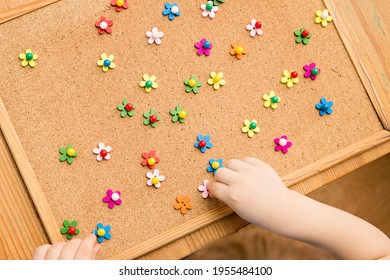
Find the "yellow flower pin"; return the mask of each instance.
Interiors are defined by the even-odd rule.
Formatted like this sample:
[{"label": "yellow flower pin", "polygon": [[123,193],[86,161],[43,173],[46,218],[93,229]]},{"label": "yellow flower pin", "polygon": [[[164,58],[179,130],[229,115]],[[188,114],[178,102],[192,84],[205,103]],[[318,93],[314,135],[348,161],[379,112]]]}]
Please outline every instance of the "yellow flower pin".
[{"label": "yellow flower pin", "polygon": [[33,54],[31,50],[29,49],[27,49],[25,53],[23,53],[19,54],[19,57],[22,61],[21,65],[24,67],[26,67],[28,64],[31,67],[35,67],[36,64],[35,61],[36,60],[38,59],[38,55],[37,54]]},{"label": "yellow flower pin", "polygon": [[114,60],[114,56],[113,55],[107,56],[104,52],[101,56],[101,60],[98,60],[97,63],[98,66],[102,67],[102,70],[105,72],[107,72],[110,67],[111,69],[115,68],[115,63],[111,62]]}]

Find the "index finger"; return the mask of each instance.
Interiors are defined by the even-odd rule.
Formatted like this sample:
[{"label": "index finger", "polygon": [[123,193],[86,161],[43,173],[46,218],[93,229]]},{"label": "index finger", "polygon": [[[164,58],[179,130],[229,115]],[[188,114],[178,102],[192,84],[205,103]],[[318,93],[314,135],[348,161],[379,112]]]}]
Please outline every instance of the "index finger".
[{"label": "index finger", "polygon": [[94,249],[94,247],[97,241],[96,237],[94,234],[90,234],[89,236],[84,239],[81,243],[75,256],[75,259],[78,260],[89,260],[93,259]]}]

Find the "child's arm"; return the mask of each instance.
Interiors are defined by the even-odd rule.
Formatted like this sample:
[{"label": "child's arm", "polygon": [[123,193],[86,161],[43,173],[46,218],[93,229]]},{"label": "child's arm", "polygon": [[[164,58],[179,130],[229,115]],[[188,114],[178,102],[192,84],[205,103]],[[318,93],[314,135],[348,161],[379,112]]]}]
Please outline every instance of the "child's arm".
[{"label": "child's arm", "polygon": [[33,260],[94,260],[101,246],[96,243],[96,235],[91,234],[82,240],[80,239],[74,239],[68,242],[59,242],[52,245],[47,244],[37,248],[32,257]]},{"label": "child's arm", "polygon": [[260,160],[252,158],[246,158],[242,160],[231,160],[227,163],[226,168],[220,168],[216,173],[216,181],[209,183],[207,187],[212,195],[228,204],[236,213],[249,222],[270,230],[281,235],[313,244],[327,249],[338,257],[345,259],[373,259],[390,258],[390,241],[388,237],[375,227],[359,218],[348,213],[321,203],[286,188],[280,178],[270,166]]}]

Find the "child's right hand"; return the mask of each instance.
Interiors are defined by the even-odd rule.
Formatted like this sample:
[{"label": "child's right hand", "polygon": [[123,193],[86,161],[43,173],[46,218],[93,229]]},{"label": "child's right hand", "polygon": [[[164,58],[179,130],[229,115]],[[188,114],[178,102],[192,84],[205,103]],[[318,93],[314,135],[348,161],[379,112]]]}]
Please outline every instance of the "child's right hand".
[{"label": "child's right hand", "polygon": [[215,175],[216,181],[208,183],[207,187],[211,195],[223,201],[227,204],[239,215],[244,219],[249,222],[260,226],[271,227],[268,220],[272,218],[285,203],[289,192],[273,168],[267,164],[255,158],[245,158],[242,160],[232,159],[227,162],[226,167],[218,169]]}]

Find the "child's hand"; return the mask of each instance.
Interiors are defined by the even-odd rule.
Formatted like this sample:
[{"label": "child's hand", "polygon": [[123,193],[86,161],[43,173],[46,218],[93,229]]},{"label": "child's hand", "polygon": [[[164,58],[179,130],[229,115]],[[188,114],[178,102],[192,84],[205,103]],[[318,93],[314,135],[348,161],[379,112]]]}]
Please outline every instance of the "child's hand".
[{"label": "child's hand", "polygon": [[79,239],[74,239],[68,242],[61,242],[50,245],[48,244],[38,247],[32,257],[33,260],[94,260],[101,247],[99,244],[96,244],[96,236],[92,234],[83,240]]},{"label": "child's hand", "polygon": [[263,226],[269,226],[267,220],[278,214],[279,206],[283,205],[288,194],[288,190],[283,183],[275,171],[267,164],[255,158],[245,158],[242,160],[233,159],[228,161],[225,168],[218,169],[215,176],[216,181],[208,183],[207,187],[212,197],[215,197],[223,201],[227,204],[239,215],[248,222]]}]

